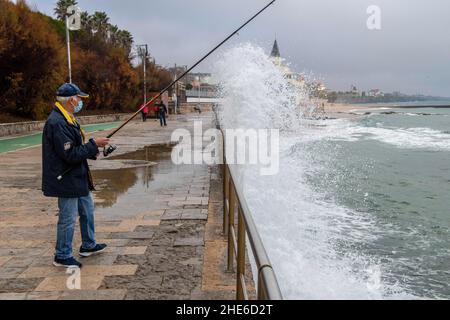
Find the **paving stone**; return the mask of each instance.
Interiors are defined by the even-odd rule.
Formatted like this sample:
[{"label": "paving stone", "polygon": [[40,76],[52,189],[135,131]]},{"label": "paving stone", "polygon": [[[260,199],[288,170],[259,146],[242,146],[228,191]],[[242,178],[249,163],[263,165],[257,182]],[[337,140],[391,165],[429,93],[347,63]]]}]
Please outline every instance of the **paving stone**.
[{"label": "paving stone", "polygon": [[97,243],[105,243],[109,245],[107,246],[114,247],[122,247],[127,246],[130,241],[130,239],[97,239]]},{"label": "paving stone", "polygon": [[189,197],[188,195],[187,200],[188,201],[195,201],[199,202],[198,201],[200,202],[205,199],[201,197]]},{"label": "paving stone", "polygon": [[202,220],[206,221],[208,216],[206,215],[208,214],[202,214],[201,212],[199,213],[183,213],[181,217],[181,220]]},{"label": "paving stone", "polygon": [[5,300],[25,300],[27,295],[27,293],[0,293],[0,301]]},{"label": "paving stone", "polygon": [[56,277],[57,276],[63,276],[67,273],[65,268],[59,268],[52,266],[44,266],[42,267],[30,267],[22,272],[17,278],[21,279],[24,278],[44,278],[52,276]]},{"label": "paving stone", "polygon": [[56,291],[52,292],[29,292],[26,297],[25,299],[28,300],[49,300],[54,301],[52,300],[57,300],[61,297],[62,293],[61,291]]},{"label": "paving stone", "polygon": [[43,243],[43,241],[35,240],[0,240],[0,248],[19,248],[36,247]]},{"label": "paving stone", "polygon": [[0,229],[13,228],[17,228],[32,227],[30,228],[38,227],[51,226],[56,225],[57,221],[57,218],[53,218],[49,219],[47,218],[35,219],[31,219],[27,218],[29,219],[14,221],[15,220],[3,221],[0,225]]},{"label": "paving stone", "polygon": [[173,246],[175,247],[190,246],[203,246],[204,244],[203,238],[195,237],[193,238],[180,238],[176,239]]},{"label": "paving stone", "polygon": [[[38,286],[35,290],[36,292],[43,291],[60,291],[69,290],[70,286],[74,285],[69,275],[62,277],[49,277],[44,279]],[[96,276],[84,275],[82,272],[80,279],[81,290],[95,290],[99,288],[103,280],[103,276]]]},{"label": "paving stone", "polygon": [[1,267],[8,261],[13,257],[11,256],[3,256],[5,257],[0,257],[0,267]]},{"label": "paving stone", "polygon": [[140,255],[145,254],[146,250],[147,250],[147,246],[138,246],[134,247],[125,247],[123,252],[121,253],[124,255]]},{"label": "paving stone", "polygon": [[[111,275],[124,275],[133,274],[136,272],[137,266],[133,265],[84,265],[81,270],[81,274],[88,276]],[[32,278],[55,277],[62,277],[67,275],[65,268],[47,267],[30,267],[17,278]]]},{"label": "paving stone", "polygon": [[134,220],[123,220],[120,224],[116,226],[104,227],[97,228],[97,231],[102,232],[107,232],[111,233],[116,232],[130,232],[135,230],[137,226],[155,226],[159,225],[159,220],[147,220],[141,219],[143,220],[132,219]]},{"label": "paving stone", "polygon": [[78,260],[82,263],[84,267],[88,265],[113,265],[116,260],[119,254],[123,249],[122,247],[121,250],[116,250],[116,252],[108,253],[103,253],[101,254],[88,257],[79,257]]},{"label": "paving stone", "polygon": [[202,290],[196,290],[192,292],[189,299],[192,300],[196,301],[215,300],[234,300],[236,297],[235,288],[237,287],[233,286],[224,286],[226,287],[216,288],[216,290],[205,290],[205,288],[202,288]]},{"label": "paving stone", "polygon": [[144,232],[125,232],[113,233],[109,236],[113,239],[116,238],[124,239],[122,238],[129,239],[149,239],[153,238],[154,232],[152,231],[146,231]]},{"label": "paving stone", "polygon": [[137,226],[159,226],[160,224],[160,220],[141,220],[137,222]]},{"label": "paving stone", "polygon": [[43,254],[47,249],[48,248],[0,248],[0,256],[29,256],[27,257],[35,256],[39,256]]},{"label": "paving stone", "polygon": [[160,216],[165,213],[163,212],[166,210],[154,210],[150,211],[142,213],[143,218],[144,217],[149,216]]},{"label": "paving stone", "polygon": [[165,210],[164,216],[165,215],[174,215],[181,214],[183,211],[183,209],[169,209]]},{"label": "paving stone", "polygon": [[43,280],[38,278],[28,279],[19,279],[16,278],[12,279],[0,279],[0,293],[17,292],[17,293],[33,291],[39,284],[39,283]]},{"label": "paving stone", "polygon": [[0,270],[0,279],[7,279],[16,278],[27,268],[23,267],[17,267],[7,268],[1,267]]},{"label": "paving stone", "polygon": [[184,201],[170,201],[169,203],[168,201],[168,205],[171,209],[174,208],[178,208],[183,206],[184,205]]},{"label": "paving stone", "polygon": [[194,215],[196,214],[200,214],[202,213],[202,209],[196,208],[192,209],[183,209],[182,213],[183,215],[190,214]]},{"label": "paving stone", "polygon": [[182,202],[182,205],[202,205],[202,201],[200,200],[189,200]]},{"label": "paving stone", "polygon": [[64,291],[61,296],[59,300],[122,300],[126,297],[127,290],[104,289],[102,290],[80,290]]},{"label": "paving stone", "polygon": [[134,224],[132,225],[124,226],[118,227],[120,226],[104,226],[96,227],[96,232],[112,233],[115,232],[127,232],[132,231],[135,229],[136,225]]},{"label": "paving stone", "polygon": [[203,261],[202,259],[198,258],[191,258],[180,262],[181,264],[186,265],[202,265]]},{"label": "paving stone", "polygon": [[158,221],[160,224],[160,222],[162,218],[163,214],[159,215],[145,215],[143,219],[143,220],[154,221]]},{"label": "paving stone", "polygon": [[55,253],[55,248],[47,248],[45,252],[42,255],[42,256],[47,257],[53,257]]},{"label": "paving stone", "polygon": [[133,275],[136,273],[138,266],[136,265],[113,265],[105,266],[97,265],[93,266],[89,265],[82,268],[82,275],[93,276],[103,276],[126,275]]},{"label": "paving stone", "polygon": [[30,263],[29,267],[45,267],[52,266],[54,258],[53,254],[53,252],[51,256],[43,256],[35,258],[31,264]]},{"label": "paving stone", "polygon": [[165,213],[161,218],[162,221],[179,220],[180,220],[182,212],[178,213]]},{"label": "paving stone", "polygon": [[3,265],[4,268],[21,268],[19,267],[25,268],[32,264],[33,260],[37,258],[33,257],[22,257],[18,256],[20,257],[11,257],[11,259],[5,263]]}]

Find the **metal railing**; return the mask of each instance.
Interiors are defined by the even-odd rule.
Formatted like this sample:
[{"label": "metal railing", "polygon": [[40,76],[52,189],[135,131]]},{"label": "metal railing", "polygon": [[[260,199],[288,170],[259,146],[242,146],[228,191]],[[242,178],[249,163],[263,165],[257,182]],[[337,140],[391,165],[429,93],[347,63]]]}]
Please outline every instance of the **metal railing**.
[{"label": "metal railing", "polygon": [[[240,189],[236,187],[235,181],[235,176],[226,161],[225,144],[224,136],[222,131],[223,145],[223,233],[228,236],[228,256],[227,267],[228,271],[233,272],[234,262],[236,262],[236,276],[237,280],[236,289],[236,296],[237,300],[249,300],[247,285],[245,279],[246,255],[246,235],[248,238],[255,261],[257,269],[257,287],[256,298],[259,300],[283,300],[282,295],[273,269],[257,229],[243,195]],[[236,213],[237,215],[237,229],[236,226]]]}]

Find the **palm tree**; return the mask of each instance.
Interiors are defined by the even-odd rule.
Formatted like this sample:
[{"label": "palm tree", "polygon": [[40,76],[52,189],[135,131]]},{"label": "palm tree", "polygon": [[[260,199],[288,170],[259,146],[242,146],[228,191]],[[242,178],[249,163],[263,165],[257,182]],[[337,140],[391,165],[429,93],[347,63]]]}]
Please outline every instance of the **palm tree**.
[{"label": "palm tree", "polygon": [[81,23],[82,28],[90,33],[91,28],[90,27],[90,17],[88,13],[89,12],[84,11],[80,13]]},{"label": "palm tree", "polygon": [[90,21],[91,19],[91,25],[94,33],[99,33],[105,40],[106,38],[107,32],[109,28],[110,24],[109,23],[109,18],[105,12],[96,12],[91,16]]},{"label": "palm tree", "polygon": [[118,45],[118,35],[119,29],[117,25],[109,25],[108,31],[109,37],[110,42],[114,45]]},{"label": "palm tree", "polygon": [[128,56],[131,51],[133,43],[133,37],[129,31],[125,30],[119,30],[118,35],[118,44],[123,48],[124,48]]},{"label": "palm tree", "polygon": [[64,21],[67,14],[67,8],[71,6],[77,6],[78,4],[79,3],[75,0],[59,0],[56,5],[54,12],[58,19]]}]

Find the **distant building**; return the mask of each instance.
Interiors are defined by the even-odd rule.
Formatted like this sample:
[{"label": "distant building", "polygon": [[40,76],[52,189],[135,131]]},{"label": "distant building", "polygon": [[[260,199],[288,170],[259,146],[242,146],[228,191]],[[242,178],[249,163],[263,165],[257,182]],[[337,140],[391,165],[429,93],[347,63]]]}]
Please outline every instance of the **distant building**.
[{"label": "distant building", "polygon": [[290,84],[300,90],[302,94],[298,95],[302,97],[304,92],[308,92],[311,98],[323,98],[327,96],[327,89],[325,85],[321,82],[317,81],[306,81],[304,76],[291,70],[287,65],[283,63],[283,60],[281,56],[279,46],[277,40],[275,40],[273,46],[271,53],[270,58],[273,62],[281,71]]},{"label": "distant building", "polygon": [[198,84],[203,84],[214,85],[213,80],[211,73],[189,73],[186,77],[186,82],[194,87],[200,85]]},{"label": "distant building", "polygon": [[190,73],[186,76],[187,88],[186,93],[187,97],[194,97],[213,98],[217,97],[218,87],[214,81],[210,73]]},{"label": "distant building", "polygon": [[[169,96],[170,96],[170,101],[174,100],[174,94],[179,104],[187,101],[186,94],[186,78],[179,80],[176,84],[175,84],[173,88],[171,88]],[[187,70],[187,66],[179,66],[175,65],[174,67],[168,69],[174,79],[177,78],[183,74]]]},{"label": "distant building", "polygon": [[272,49],[271,54],[270,56],[272,60],[276,65],[281,66],[282,62],[281,56],[278,45],[277,41],[275,38],[274,44]]},{"label": "distant building", "polygon": [[288,79],[289,83],[297,87],[302,88],[305,86],[305,80],[303,76],[301,74],[293,72],[288,66],[283,63],[283,59],[282,59],[277,41],[275,39],[271,53],[270,58],[274,64],[280,68],[285,78]]},{"label": "distant building", "polygon": [[371,89],[370,91],[369,89],[368,96],[371,97],[380,97],[384,96],[384,93],[379,89]]}]

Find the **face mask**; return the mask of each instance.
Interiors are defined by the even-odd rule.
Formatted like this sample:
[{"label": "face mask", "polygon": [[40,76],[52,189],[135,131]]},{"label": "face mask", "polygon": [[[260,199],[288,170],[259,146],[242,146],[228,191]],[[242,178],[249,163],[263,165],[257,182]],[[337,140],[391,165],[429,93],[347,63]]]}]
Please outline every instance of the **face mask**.
[{"label": "face mask", "polygon": [[75,106],[74,113],[77,113],[81,111],[83,107],[83,101],[79,101],[77,105]]}]

